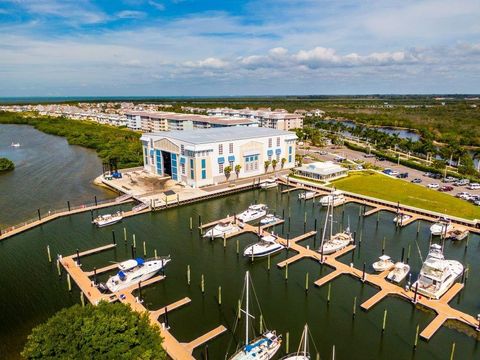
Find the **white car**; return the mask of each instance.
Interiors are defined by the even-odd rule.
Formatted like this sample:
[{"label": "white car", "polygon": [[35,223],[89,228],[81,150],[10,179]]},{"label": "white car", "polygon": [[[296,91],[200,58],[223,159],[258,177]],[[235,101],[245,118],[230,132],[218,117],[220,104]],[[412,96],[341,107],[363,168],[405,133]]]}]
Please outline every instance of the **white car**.
[{"label": "white car", "polygon": [[430,183],[432,184],[427,184],[427,187],[430,189],[437,189],[439,188],[439,184],[435,183]]},{"label": "white car", "polygon": [[478,183],[472,183],[466,187],[471,190],[476,190],[480,189],[480,184]]},{"label": "white car", "polygon": [[399,172],[397,171],[391,171],[389,175],[394,176],[400,175],[399,174]]}]

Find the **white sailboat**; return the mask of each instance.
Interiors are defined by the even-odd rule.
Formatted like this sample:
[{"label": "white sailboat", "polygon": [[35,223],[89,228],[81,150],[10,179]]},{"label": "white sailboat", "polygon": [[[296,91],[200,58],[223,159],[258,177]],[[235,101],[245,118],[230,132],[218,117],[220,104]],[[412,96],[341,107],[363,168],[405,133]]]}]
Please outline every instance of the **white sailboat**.
[{"label": "white sailboat", "polygon": [[314,198],[317,194],[317,192],[313,191],[305,191],[307,192],[302,192],[299,194],[298,195],[298,199],[301,200],[308,200]]},{"label": "white sailboat", "polygon": [[437,220],[435,224],[433,224],[430,228],[431,234],[434,236],[440,236],[453,230],[453,225],[452,225],[450,220],[444,217],[442,217]]},{"label": "white sailboat", "polygon": [[410,267],[408,264],[401,262],[396,262],[392,270],[388,273],[387,278],[389,280],[396,283],[400,283],[407,276],[410,271]]},{"label": "white sailboat", "polygon": [[245,344],[232,355],[229,359],[232,360],[268,360],[272,358],[280,348],[281,344],[281,336],[277,336],[275,331],[266,330],[259,336],[251,340],[249,337],[250,318],[255,318],[249,313],[250,279],[248,270],[245,275],[245,283],[246,301],[245,310],[241,309],[241,311],[245,316]]},{"label": "white sailboat", "polygon": [[460,277],[464,269],[462,264],[455,260],[446,260],[444,257],[442,247],[437,244],[431,244],[429,252],[420,271],[418,280],[412,285],[411,289],[414,290],[418,287],[418,293],[433,299],[439,299],[454,283],[457,278]]},{"label": "white sailboat", "polygon": [[20,143],[17,142],[17,143],[12,142],[11,145],[11,147],[17,148],[21,146]]},{"label": "white sailboat", "polygon": [[286,356],[281,358],[281,360],[311,360],[310,355],[308,351],[308,325],[306,324],[304,328],[299,346],[297,352],[287,355]]},{"label": "white sailboat", "polygon": [[225,236],[239,231],[239,230],[238,226],[237,226],[231,222],[220,222],[212,228],[207,231],[206,232],[203,236],[203,237],[210,238],[220,238]]},{"label": "white sailboat", "polygon": [[97,216],[93,221],[94,224],[98,227],[102,227],[114,224],[122,220],[123,218],[123,214],[119,211],[113,214],[106,214]]},{"label": "white sailboat", "polygon": [[344,195],[341,191],[337,190],[331,193],[331,194],[324,196],[320,199],[320,204],[325,207],[331,205],[334,207],[342,204],[345,203],[345,199],[346,200]]},{"label": "white sailboat", "polygon": [[389,255],[383,255],[381,256],[380,256],[378,261],[374,262],[372,266],[376,272],[382,272],[391,268],[395,265],[394,264]]},{"label": "white sailboat", "polygon": [[273,188],[278,186],[278,184],[276,180],[276,178],[270,178],[272,179],[267,179],[263,181],[260,185],[260,188],[265,189]]},{"label": "white sailboat", "polygon": [[263,257],[277,252],[282,250],[286,247],[278,242],[277,237],[273,234],[262,236],[259,242],[252,244],[245,248],[243,255],[250,258]]},{"label": "white sailboat", "polygon": [[145,260],[141,258],[138,258],[125,261],[118,264],[119,272],[115,275],[109,278],[105,285],[101,284],[102,289],[106,287],[111,293],[117,292],[146,280],[152,277],[157,273],[171,260],[169,256],[162,258]]},{"label": "white sailboat", "polygon": [[244,211],[238,215],[237,216],[238,219],[244,222],[248,222],[256,220],[265,216],[267,212],[267,208],[266,205],[262,204],[254,204],[256,205],[251,205]]},{"label": "white sailboat", "polygon": [[[326,218],[324,228],[322,241],[318,252],[322,253],[326,255],[334,253],[346,247],[353,242],[353,237],[348,226],[345,231],[333,234],[333,207],[328,206],[327,209]],[[330,234],[328,239],[325,239],[328,221],[330,220]]]},{"label": "white sailboat", "polygon": [[262,225],[266,225],[271,224],[277,222],[281,220],[281,218],[276,216],[273,214],[267,214],[264,218],[260,220],[260,224]]}]

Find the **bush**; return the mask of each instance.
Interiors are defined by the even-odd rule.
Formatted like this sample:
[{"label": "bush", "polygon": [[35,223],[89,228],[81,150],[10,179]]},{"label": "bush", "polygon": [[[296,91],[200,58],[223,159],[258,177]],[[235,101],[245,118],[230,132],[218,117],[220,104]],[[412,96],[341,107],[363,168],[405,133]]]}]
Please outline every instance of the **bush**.
[{"label": "bush", "polygon": [[5,172],[13,170],[15,167],[14,163],[10,160],[2,157],[1,159],[0,157],[0,172]]}]

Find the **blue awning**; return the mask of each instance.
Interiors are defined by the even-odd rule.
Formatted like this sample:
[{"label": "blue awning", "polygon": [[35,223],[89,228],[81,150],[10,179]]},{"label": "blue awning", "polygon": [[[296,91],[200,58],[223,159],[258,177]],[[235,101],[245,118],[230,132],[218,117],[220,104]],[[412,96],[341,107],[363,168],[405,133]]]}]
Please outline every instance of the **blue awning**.
[{"label": "blue awning", "polygon": [[268,150],[267,153],[268,157],[269,156],[273,155],[273,150]]},{"label": "blue awning", "polygon": [[186,162],[186,158],[182,157],[180,159],[180,164],[185,164]]},{"label": "blue awning", "polygon": [[137,265],[143,265],[144,263],[144,259],[142,258],[136,258]]},{"label": "blue awning", "polygon": [[228,155],[228,161],[230,162],[234,162],[235,160],[235,156],[234,155],[230,155],[229,157]]},{"label": "blue awning", "polygon": [[275,152],[275,154],[280,155],[281,153],[281,149],[276,149]]},{"label": "blue awning", "polygon": [[220,157],[217,159],[218,163],[219,164],[223,164],[225,161],[224,157]]},{"label": "blue awning", "polygon": [[118,275],[121,281],[122,280],[126,278],[126,274],[122,271],[120,271],[119,270]]},{"label": "blue awning", "polygon": [[152,148],[150,151],[150,155],[153,156],[154,155],[154,151]]}]

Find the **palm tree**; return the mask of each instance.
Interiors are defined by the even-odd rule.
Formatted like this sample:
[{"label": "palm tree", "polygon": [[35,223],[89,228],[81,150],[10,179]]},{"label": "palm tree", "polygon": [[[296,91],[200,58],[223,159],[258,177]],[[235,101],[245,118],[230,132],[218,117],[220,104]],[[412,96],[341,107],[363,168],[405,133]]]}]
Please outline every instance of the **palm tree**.
[{"label": "palm tree", "polygon": [[227,182],[230,176],[232,171],[232,167],[230,166],[226,166],[224,169],[224,173],[227,180]]},{"label": "palm tree", "polygon": [[265,172],[267,172],[269,167],[271,163],[268,159],[267,161],[264,162]]},{"label": "palm tree", "polygon": [[303,163],[303,157],[301,155],[297,154],[295,156],[296,163],[297,161],[298,166],[301,166]]},{"label": "palm tree", "polygon": [[240,164],[236,164],[234,169],[236,174],[237,179],[238,179],[240,171],[242,167]]},{"label": "palm tree", "polygon": [[279,162],[275,159],[273,159],[271,163],[273,170],[274,172],[276,168],[276,167],[278,163]]},{"label": "palm tree", "polygon": [[[287,161],[287,159],[286,158],[282,158],[281,161],[281,168],[283,169],[285,164]],[[479,154],[480,156],[480,153]]]}]

